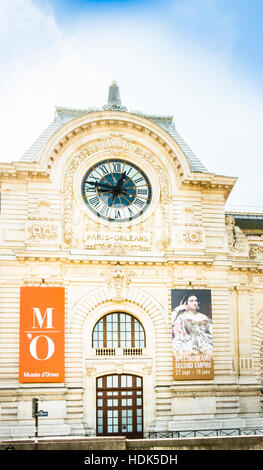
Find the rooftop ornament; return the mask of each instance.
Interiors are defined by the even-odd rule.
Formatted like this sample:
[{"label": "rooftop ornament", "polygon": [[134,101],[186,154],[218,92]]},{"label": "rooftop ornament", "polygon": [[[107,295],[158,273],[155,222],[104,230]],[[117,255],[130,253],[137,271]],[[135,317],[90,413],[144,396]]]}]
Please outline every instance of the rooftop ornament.
[{"label": "rooftop ornament", "polygon": [[108,98],[107,104],[103,106],[103,110],[122,111],[128,111],[126,110],[128,109],[121,105],[121,102],[119,88],[116,81],[113,81],[109,87]]}]

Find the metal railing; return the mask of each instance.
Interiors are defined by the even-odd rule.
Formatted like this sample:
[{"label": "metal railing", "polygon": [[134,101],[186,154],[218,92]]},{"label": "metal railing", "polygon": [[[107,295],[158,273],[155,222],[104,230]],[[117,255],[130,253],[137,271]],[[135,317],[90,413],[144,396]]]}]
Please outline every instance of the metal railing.
[{"label": "metal railing", "polygon": [[263,427],[261,428],[249,428],[217,429],[191,430],[165,431],[152,431],[144,432],[144,439],[153,439],[176,438],[187,438],[210,437],[226,436],[257,435],[263,435]]}]

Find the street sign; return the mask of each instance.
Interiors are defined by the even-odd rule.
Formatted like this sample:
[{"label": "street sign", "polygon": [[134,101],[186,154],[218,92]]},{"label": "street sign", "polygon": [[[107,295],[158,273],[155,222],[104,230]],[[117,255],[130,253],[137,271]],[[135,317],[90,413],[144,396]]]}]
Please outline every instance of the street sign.
[{"label": "street sign", "polygon": [[48,416],[48,412],[43,410],[39,410],[38,415],[40,417],[47,417]]}]

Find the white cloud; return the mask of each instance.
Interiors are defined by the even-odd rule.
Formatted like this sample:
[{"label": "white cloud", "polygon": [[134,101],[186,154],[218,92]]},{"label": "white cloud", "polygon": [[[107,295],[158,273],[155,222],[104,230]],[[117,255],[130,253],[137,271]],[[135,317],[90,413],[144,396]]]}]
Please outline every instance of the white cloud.
[{"label": "white cloud", "polygon": [[[11,0],[9,9],[4,5],[0,7],[1,50],[0,55],[3,73],[0,88],[0,122],[1,126],[0,161],[17,160],[53,118],[54,107],[58,105],[82,108],[93,106],[99,107],[106,103],[108,86],[113,79],[119,83],[122,100],[129,110],[138,109],[147,113],[174,114],[177,129],[210,171],[231,176],[240,176],[240,181],[233,193],[232,199],[234,204],[263,204],[260,192],[262,167],[260,142],[263,129],[262,118],[263,93],[253,89],[253,84],[248,78],[233,72],[231,61],[232,42],[213,52],[200,43],[193,43],[191,39],[165,28],[164,22],[152,17],[131,16],[125,19],[121,16],[103,18],[92,16],[83,18],[70,29],[63,29],[57,23],[51,9],[38,7],[30,0]],[[231,37],[232,25],[230,21],[227,35]]]}]

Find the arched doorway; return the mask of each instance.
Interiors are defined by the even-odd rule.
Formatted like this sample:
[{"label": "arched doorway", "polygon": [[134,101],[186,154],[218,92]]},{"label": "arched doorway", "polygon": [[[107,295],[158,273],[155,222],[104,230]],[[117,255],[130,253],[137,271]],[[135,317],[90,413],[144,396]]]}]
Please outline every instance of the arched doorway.
[{"label": "arched doorway", "polygon": [[143,438],[143,383],[142,378],[134,375],[122,374],[114,374],[97,378],[96,389],[96,422],[97,436],[125,436],[129,438]]}]

